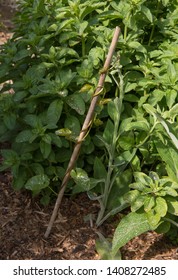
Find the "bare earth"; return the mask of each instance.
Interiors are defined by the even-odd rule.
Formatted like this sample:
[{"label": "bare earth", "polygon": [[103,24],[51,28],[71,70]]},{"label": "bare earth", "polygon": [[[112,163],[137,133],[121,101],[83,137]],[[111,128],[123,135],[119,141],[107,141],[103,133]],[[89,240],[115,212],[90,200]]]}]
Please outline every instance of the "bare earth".
[{"label": "bare earth", "polygon": [[[12,179],[10,172],[0,172],[0,260],[10,260],[35,260],[40,259],[53,260],[97,260],[99,257],[95,249],[95,240],[98,238],[97,231],[99,231],[106,237],[112,238],[114,227],[119,220],[119,215],[103,225],[98,229],[91,227],[90,223],[83,220],[89,214],[97,214],[98,209],[98,205],[88,199],[87,194],[82,194],[73,199],[69,197],[64,197],[59,215],[52,230],[51,234],[47,240],[43,237],[50,218],[54,204],[54,200],[48,208],[40,205],[38,198],[32,198],[30,194],[26,191],[19,192],[15,192],[11,185]],[[132,240],[121,249],[122,258],[126,260],[178,260],[178,247],[174,245],[162,235],[151,232],[138,236]],[[12,34],[11,29],[12,25],[9,19],[11,16],[11,12],[0,5],[0,11],[3,17],[4,28],[0,28],[0,44],[3,44]]]}]

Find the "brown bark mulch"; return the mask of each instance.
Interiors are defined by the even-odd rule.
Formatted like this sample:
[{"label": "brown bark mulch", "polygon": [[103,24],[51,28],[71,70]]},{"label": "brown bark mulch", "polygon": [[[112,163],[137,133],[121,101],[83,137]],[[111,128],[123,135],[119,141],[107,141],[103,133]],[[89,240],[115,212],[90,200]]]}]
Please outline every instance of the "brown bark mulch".
[{"label": "brown bark mulch", "polygon": [[[98,260],[99,256],[96,251],[95,246],[95,241],[98,237],[97,232],[98,230],[106,237],[111,236],[115,230],[112,221],[106,223],[98,229],[92,227],[90,223],[85,221],[85,217],[89,214],[97,214],[98,209],[98,205],[89,200],[86,194],[79,194],[76,198],[64,197],[60,212],[52,230],[51,234],[47,240],[43,237],[52,212],[53,204],[47,207],[40,205],[38,198],[32,198],[30,193],[26,191],[16,192],[12,188],[11,183],[12,179],[10,173],[0,173],[0,259],[6,260],[8,259],[15,260],[19,259],[26,260],[30,260],[45,259],[50,260],[54,259],[63,260]],[[152,232],[148,232],[137,237],[126,244],[121,250],[123,259],[128,260],[178,260],[178,250],[176,245],[171,244],[171,242],[162,235]]]}]

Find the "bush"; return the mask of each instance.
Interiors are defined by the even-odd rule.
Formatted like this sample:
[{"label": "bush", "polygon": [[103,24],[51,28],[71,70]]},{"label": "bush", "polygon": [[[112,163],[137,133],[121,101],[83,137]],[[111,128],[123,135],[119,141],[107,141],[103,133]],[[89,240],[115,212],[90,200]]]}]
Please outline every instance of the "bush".
[{"label": "bush", "polygon": [[[81,127],[88,104],[97,82],[98,72],[105,54],[105,49],[100,47],[102,42],[105,46],[113,34],[109,34],[106,38],[103,33],[100,44],[94,37],[96,31],[91,14],[97,15],[95,9],[105,5],[93,2],[93,6],[88,8],[87,3],[83,4],[83,11],[79,14],[72,2],[67,6],[64,1],[24,1],[16,18],[16,29],[13,38],[5,45],[1,55],[1,82],[12,80],[13,84],[6,83],[1,92],[1,137],[0,141],[11,141],[12,149],[1,152],[5,160],[2,169],[11,167],[13,175],[13,185],[15,189],[26,188],[32,190],[35,195],[40,191],[49,193],[49,185],[58,186],[63,176],[75,142]],[[87,170],[91,171],[94,158],[88,156],[95,150],[96,155],[101,153],[96,150],[90,135],[85,142],[78,165],[83,168],[85,162]],[[14,94],[9,96],[8,92],[12,87]],[[36,180],[40,183],[35,184]]]}]

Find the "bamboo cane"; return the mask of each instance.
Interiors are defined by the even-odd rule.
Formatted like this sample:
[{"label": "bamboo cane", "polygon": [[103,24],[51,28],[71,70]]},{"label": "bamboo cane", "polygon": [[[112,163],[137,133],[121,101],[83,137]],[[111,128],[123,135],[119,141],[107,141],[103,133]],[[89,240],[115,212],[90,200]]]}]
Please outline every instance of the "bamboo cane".
[{"label": "bamboo cane", "polygon": [[95,92],[93,95],[90,106],[81,130],[76,144],[75,146],[68,165],[65,175],[62,182],[61,186],[51,217],[46,231],[44,235],[46,239],[49,235],[51,231],[52,227],[57,215],[58,210],[60,206],[64,193],[65,189],[70,178],[70,173],[74,166],[78,157],[82,142],[85,137],[88,130],[92,122],[95,110],[99,97],[99,96],[102,91],[104,83],[112,58],[114,52],[117,44],[120,33],[120,28],[116,27],[110,47],[108,53],[107,57],[105,61],[103,69],[100,72],[100,76],[98,84]]}]

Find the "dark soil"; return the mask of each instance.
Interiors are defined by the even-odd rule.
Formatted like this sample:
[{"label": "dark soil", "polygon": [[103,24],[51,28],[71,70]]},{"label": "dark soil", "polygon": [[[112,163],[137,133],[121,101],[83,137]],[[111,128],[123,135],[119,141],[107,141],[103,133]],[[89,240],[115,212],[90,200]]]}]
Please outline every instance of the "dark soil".
[{"label": "dark soil", "polygon": [[[64,260],[96,260],[100,258],[95,249],[95,242],[98,237],[97,232],[98,230],[106,237],[112,237],[114,230],[114,226],[119,220],[119,216],[108,222],[98,229],[91,227],[91,223],[83,221],[88,214],[97,214],[98,209],[98,205],[89,199],[86,194],[78,195],[76,198],[64,197],[61,206],[60,212],[48,239],[43,238],[52,212],[54,201],[49,207],[43,207],[39,202],[39,198],[32,198],[30,193],[26,191],[15,192],[12,187],[12,178],[10,172],[0,172],[0,260],[16,260],[20,259],[25,260],[31,260],[44,259],[49,260],[53,259]],[[154,232],[148,232],[137,237],[126,244],[121,250],[122,258],[126,260],[178,260],[178,250],[177,246],[172,244],[167,238]],[[0,10],[3,17],[4,26],[1,30],[0,35],[0,44],[3,44],[12,34],[11,29],[12,25],[9,19],[13,13],[3,7],[0,6]]]}]

